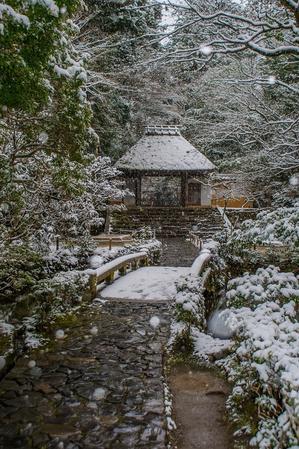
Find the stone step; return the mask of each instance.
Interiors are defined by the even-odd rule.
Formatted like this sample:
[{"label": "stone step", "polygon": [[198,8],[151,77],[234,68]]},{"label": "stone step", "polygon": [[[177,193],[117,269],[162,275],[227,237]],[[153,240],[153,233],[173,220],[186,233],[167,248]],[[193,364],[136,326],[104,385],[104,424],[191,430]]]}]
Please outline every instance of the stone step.
[{"label": "stone step", "polygon": [[204,238],[205,236],[209,237],[220,231],[224,225],[222,218],[217,209],[207,208],[196,208],[192,209],[172,208],[138,208],[134,207],[126,210],[118,211],[113,213],[111,223],[114,232],[127,232],[129,229],[133,231],[142,227],[149,226],[156,230],[157,236],[167,236],[171,237],[176,236],[187,236],[191,230],[195,227],[197,228],[197,233]]}]

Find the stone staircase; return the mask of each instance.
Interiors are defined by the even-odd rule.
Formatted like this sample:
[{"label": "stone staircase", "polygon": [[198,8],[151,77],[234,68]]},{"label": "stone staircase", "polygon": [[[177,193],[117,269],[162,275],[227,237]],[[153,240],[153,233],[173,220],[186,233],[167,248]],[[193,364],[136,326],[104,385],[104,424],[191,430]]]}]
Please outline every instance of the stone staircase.
[{"label": "stone staircase", "polygon": [[189,232],[193,230],[197,227],[196,234],[203,239],[211,238],[224,227],[224,222],[218,210],[210,207],[196,208],[182,208],[178,207],[164,208],[131,207],[122,211],[114,211],[111,217],[112,232],[117,233],[124,233],[134,231],[146,226],[149,226],[156,231],[157,237],[184,237],[188,236]]}]

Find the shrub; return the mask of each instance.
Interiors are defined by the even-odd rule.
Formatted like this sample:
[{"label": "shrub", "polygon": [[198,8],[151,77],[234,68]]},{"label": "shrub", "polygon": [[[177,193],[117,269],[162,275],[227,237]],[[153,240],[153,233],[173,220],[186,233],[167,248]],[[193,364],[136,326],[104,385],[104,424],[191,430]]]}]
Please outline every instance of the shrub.
[{"label": "shrub", "polygon": [[299,277],[290,272],[289,273],[281,272],[279,268],[270,266],[266,268],[260,268],[253,274],[245,273],[243,276],[235,278],[229,281],[227,285],[228,290],[226,294],[227,304],[230,307],[240,307],[247,306],[254,307],[266,301],[277,300],[281,303],[289,302],[291,300],[299,301]]},{"label": "shrub", "polygon": [[32,287],[44,274],[44,266],[42,258],[40,255],[31,249],[25,244],[12,244],[1,247],[2,250],[0,256],[0,299],[10,299],[18,295],[23,293]]},{"label": "shrub", "polygon": [[70,310],[74,305],[78,305],[81,301],[86,289],[88,288],[89,277],[88,275],[78,271],[71,271],[67,272],[61,272],[54,276],[54,278],[41,280],[35,287],[32,292],[31,295],[39,305],[41,315],[43,319],[50,318],[56,315]]},{"label": "shrub", "polygon": [[234,420],[238,425],[240,433],[245,433],[252,436],[251,444],[261,449],[293,449],[298,446],[299,419],[299,387],[298,383],[299,361],[299,325],[295,318],[295,310],[294,303],[290,303],[280,306],[276,303],[268,301],[263,304],[258,304],[254,310],[248,308],[236,309],[232,312],[234,316],[234,321],[237,325],[236,343],[232,353],[226,358],[216,363],[228,374],[228,379],[234,386],[228,401],[228,406]]},{"label": "shrub", "polygon": [[205,313],[205,308],[202,284],[202,278],[193,276],[189,276],[184,278],[176,283],[177,293],[175,299],[175,312],[177,321],[181,321],[186,323],[190,325],[195,325],[198,329],[202,329],[206,326]]}]

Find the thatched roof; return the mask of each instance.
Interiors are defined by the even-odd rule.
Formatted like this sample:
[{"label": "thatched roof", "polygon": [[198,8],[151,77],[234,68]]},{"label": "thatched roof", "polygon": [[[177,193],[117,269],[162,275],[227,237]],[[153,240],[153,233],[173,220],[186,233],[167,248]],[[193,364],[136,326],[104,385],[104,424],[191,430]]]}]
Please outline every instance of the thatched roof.
[{"label": "thatched roof", "polygon": [[116,167],[122,170],[132,172],[132,171],[155,172],[209,172],[215,169],[214,164],[207,159],[203,154],[194,147],[183,137],[182,137],[178,128],[174,126],[153,126],[146,128],[144,136],[123,156],[116,162]]}]

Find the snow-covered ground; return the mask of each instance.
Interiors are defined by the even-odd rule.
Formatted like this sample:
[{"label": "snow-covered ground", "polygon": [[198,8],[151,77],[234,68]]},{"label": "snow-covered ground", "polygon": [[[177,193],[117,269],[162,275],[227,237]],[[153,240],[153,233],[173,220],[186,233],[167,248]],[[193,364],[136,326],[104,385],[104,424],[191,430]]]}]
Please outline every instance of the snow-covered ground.
[{"label": "snow-covered ground", "polygon": [[129,273],[124,277],[118,279],[111,285],[103,289],[100,297],[107,298],[131,299],[138,300],[169,300],[174,298],[176,294],[175,282],[182,276],[186,276],[190,272],[190,268],[182,267],[145,267]]},{"label": "snow-covered ground", "polygon": [[192,329],[192,334],[194,345],[194,354],[200,358],[200,359],[209,360],[209,357],[219,358],[228,350],[232,347],[233,343],[231,339],[224,339],[216,338],[203,332],[201,332],[195,328]]}]

